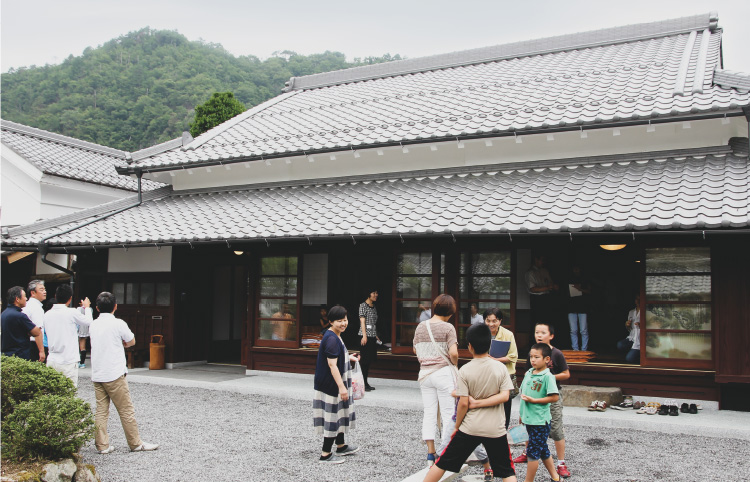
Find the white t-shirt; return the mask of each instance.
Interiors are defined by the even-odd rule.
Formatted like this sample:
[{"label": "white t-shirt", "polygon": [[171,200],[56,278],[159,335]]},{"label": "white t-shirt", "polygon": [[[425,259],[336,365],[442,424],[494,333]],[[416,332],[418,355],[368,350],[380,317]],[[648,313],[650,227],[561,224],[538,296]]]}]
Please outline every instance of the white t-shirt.
[{"label": "white t-shirt", "polygon": [[484,323],[484,319],[482,314],[478,313],[476,315],[472,315],[470,319],[472,325],[475,324],[482,324]]},{"label": "white t-shirt", "polygon": [[92,382],[107,383],[117,379],[127,372],[126,360],[123,342],[129,342],[134,339],[134,335],[125,321],[117,318],[112,313],[103,313],[90,325],[89,333],[92,350],[91,352]]},{"label": "white t-shirt", "polygon": [[[23,313],[27,315],[30,320],[38,327],[43,328],[44,324],[44,315],[45,315],[42,303],[35,298],[29,298],[26,305],[22,310]],[[33,340],[35,339],[32,335],[29,340]]]},{"label": "white t-shirt", "polygon": [[49,352],[48,361],[60,364],[68,364],[79,363],[80,359],[78,336],[78,325],[88,326],[93,321],[91,308],[86,308],[84,315],[75,308],[70,308],[63,304],[55,304],[44,316],[44,328],[47,336]]},{"label": "white t-shirt", "polygon": [[628,313],[628,318],[631,322],[630,333],[628,339],[633,342],[631,349],[636,350],[640,350],[640,313],[638,309],[633,309]]}]

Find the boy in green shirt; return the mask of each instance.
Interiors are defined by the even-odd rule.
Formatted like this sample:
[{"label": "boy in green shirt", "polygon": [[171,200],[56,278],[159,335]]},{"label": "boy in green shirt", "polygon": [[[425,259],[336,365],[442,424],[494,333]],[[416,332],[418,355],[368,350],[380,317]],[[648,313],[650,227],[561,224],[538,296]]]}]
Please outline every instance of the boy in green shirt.
[{"label": "boy in green shirt", "polygon": [[525,482],[533,482],[538,468],[539,460],[542,460],[553,481],[558,482],[560,478],[555,468],[547,443],[550,431],[551,414],[550,409],[550,403],[557,401],[559,397],[555,378],[550,372],[547,365],[551,357],[551,347],[543,342],[532,345],[529,355],[529,362],[534,369],[526,372],[521,388],[521,402],[520,407],[521,423],[526,425],[529,440],[526,452],[528,464]]}]

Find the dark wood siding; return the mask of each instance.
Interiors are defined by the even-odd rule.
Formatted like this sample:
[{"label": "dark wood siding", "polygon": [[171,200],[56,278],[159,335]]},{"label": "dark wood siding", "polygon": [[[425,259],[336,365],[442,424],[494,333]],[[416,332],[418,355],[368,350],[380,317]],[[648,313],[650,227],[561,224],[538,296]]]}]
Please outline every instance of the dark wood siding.
[{"label": "dark wood siding", "polygon": [[713,245],[712,254],[712,283],[713,297],[714,347],[716,366],[716,381],[720,383],[750,383],[750,248],[750,236],[739,235],[735,237],[721,239]]}]

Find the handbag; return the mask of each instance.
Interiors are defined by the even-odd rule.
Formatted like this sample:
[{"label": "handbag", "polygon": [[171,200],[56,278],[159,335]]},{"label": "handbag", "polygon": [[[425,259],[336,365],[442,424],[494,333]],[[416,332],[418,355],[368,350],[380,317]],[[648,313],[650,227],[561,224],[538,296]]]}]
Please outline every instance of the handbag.
[{"label": "handbag", "polygon": [[358,361],[353,365],[351,381],[352,385],[352,398],[355,400],[360,400],[364,397],[365,393],[365,389],[364,378]]}]

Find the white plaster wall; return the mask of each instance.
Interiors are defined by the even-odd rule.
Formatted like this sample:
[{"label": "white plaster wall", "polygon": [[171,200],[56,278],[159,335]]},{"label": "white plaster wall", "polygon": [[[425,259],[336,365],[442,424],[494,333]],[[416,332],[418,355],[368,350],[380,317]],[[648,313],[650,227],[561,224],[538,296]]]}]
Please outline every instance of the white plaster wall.
[{"label": "white plaster wall", "polygon": [[113,273],[142,272],[171,272],[172,248],[169,246],[164,246],[159,249],[152,247],[130,248],[126,251],[125,249],[117,248],[109,249],[108,258],[108,272]]},{"label": "white plaster wall", "polygon": [[[59,274],[64,272],[57,270],[57,269],[42,262],[41,255],[37,253],[36,258],[36,274]],[[47,256],[47,260],[63,267],[68,268],[69,259],[67,254],[57,254],[49,253]],[[55,293],[49,293],[50,297]]]},{"label": "white plaster wall", "polygon": [[4,226],[13,226],[30,223],[41,218],[41,190],[39,184],[41,172],[29,165],[25,166],[20,166],[6,154],[16,155],[3,145],[0,169],[0,223]]},{"label": "white plaster wall", "polygon": [[380,156],[377,149],[358,150],[358,159],[352,151],[335,154],[335,160],[328,155],[314,155],[311,163],[303,156],[271,160],[269,165],[260,161],[208,168],[198,168],[151,175],[153,179],[174,185],[175,190],[206,188],[271,182],[407,171],[448,167],[509,163],[627,153],[726,145],[732,136],[746,136],[747,124],[743,117],[733,117],[727,125],[719,119],[689,122],[689,128],[684,128],[682,122],[655,125],[655,131],[648,133],[646,126],[622,127],[617,136],[613,128],[587,130],[587,138],[582,138],[579,131],[554,134],[554,140],[548,140],[546,134],[522,136],[522,143],[517,143],[513,137],[493,138],[490,145],[483,139],[463,142],[463,149],[454,141],[431,144],[438,149],[433,151],[430,144],[407,147],[409,152],[405,154],[399,146],[382,149]]},{"label": "white plaster wall", "polygon": [[77,181],[54,177],[45,175],[40,184],[42,202],[40,207],[41,217],[46,219],[63,215],[79,210],[109,202],[129,196],[134,196],[133,192]]}]

